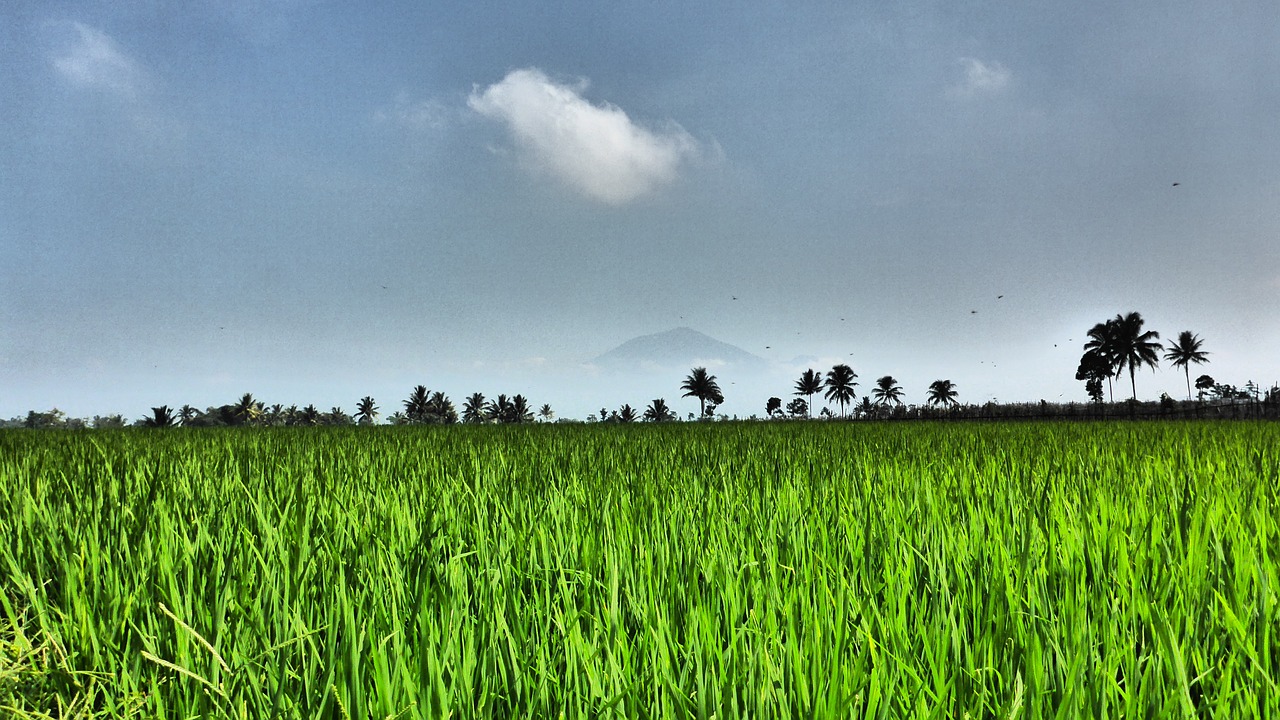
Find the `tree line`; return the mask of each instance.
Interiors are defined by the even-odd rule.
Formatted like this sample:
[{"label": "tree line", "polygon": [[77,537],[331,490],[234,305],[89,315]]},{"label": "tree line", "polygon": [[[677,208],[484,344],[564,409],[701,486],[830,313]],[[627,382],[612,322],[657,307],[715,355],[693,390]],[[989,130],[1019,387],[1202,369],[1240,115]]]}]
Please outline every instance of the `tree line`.
[{"label": "tree line", "polygon": [[[877,379],[869,394],[858,398],[858,375],[848,364],[837,364],[824,374],[811,368],[804,371],[793,387],[793,398],[784,408],[781,397],[769,397],[764,408],[766,419],[812,419],[815,394],[839,406],[839,419],[877,419],[1077,416],[1084,417],[1106,416],[1106,410],[1078,410],[1073,403],[960,404],[958,386],[949,379],[934,380],[928,387],[925,407],[905,406],[902,387],[891,374]],[[1190,366],[1208,364],[1210,355],[1199,335],[1187,329],[1166,345],[1159,343],[1159,332],[1144,329],[1145,322],[1140,313],[1132,311],[1098,323],[1088,330],[1075,377],[1084,382],[1089,402],[1101,409],[1105,398],[1114,404],[1114,384],[1127,373],[1131,388],[1130,414],[1137,410],[1136,375],[1141,368],[1157,369],[1161,358],[1183,371],[1187,389],[1187,404],[1193,402]],[[360,398],[352,415],[337,406],[323,412],[313,405],[267,405],[247,392],[234,403],[199,410],[187,404],[175,409],[165,405],[151,408],[150,414],[129,424],[121,415],[96,416],[92,419],[69,418],[56,408],[46,412],[30,411],[27,416],[0,422],[0,427],[63,428],[174,427],[270,426],[332,426],[377,424],[382,414],[371,396]],[[478,392],[466,397],[460,414],[448,396],[418,384],[386,421],[393,425],[512,424],[555,421],[555,412],[545,403],[536,412],[525,396],[501,394],[491,400]],[[1211,399],[1233,409],[1229,416],[1240,416],[1240,403],[1255,410],[1251,415],[1265,417],[1280,415],[1280,384],[1265,390],[1251,380],[1242,388],[1219,383],[1204,373],[1195,379],[1196,403]],[[681,384],[682,396],[699,400],[699,414],[688,413],[687,420],[728,419],[716,412],[725,399],[717,378],[704,367],[695,367]],[[656,398],[642,411],[626,403],[614,411],[604,408],[588,416],[587,422],[668,422],[680,419],[663,398]],[[1188,408],[1164,394],[1150,414],[1184,414]],[[835,420],[837,416],[824,406],[818,417]],[[1224,415],[1219,404],[1214,416]]]}]

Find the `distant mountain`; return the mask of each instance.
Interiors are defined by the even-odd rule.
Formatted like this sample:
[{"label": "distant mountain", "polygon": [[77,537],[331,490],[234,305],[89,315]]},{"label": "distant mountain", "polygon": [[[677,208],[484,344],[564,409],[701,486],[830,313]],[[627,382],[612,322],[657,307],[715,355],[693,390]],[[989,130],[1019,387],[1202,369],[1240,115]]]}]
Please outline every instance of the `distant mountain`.
[{"label": "distant mountain", "polygon": [[714,373],[716,368],[726,367],[745,370],[763,369],[767,364],[765,360],[733,345],[718,340],[687,327],[681,327],[666,331],[634,338],[599,356],[591,362],[601,368],[614,370],[673,369],[690,369],[696,366],[705,366]]}]

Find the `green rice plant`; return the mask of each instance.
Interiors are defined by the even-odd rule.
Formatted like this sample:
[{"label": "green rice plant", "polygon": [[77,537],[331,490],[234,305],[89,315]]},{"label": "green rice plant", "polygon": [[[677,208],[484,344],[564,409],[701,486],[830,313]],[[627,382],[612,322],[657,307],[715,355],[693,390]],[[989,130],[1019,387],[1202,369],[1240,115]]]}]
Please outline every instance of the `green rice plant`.
[{"label": "green rice plant", "polygon": [[590,427],[383,427],[0,433],[0,710],[18,717],[241,717],[336,718],[643,717],[647,718],[808,717],[922,718],[1177,717],[1270,718],[1280,713],[1277,587],[1280,427],[1261,423],[976,424],[720,423]]}]

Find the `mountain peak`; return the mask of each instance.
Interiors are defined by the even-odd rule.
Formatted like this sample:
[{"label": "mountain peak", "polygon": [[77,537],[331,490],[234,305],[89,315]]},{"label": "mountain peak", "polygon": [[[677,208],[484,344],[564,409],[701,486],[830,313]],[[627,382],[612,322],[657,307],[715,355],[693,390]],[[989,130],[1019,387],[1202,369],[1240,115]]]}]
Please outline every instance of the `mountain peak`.
[{"label": "mountain peak", "polygon": [[689,327],[682,326],[665,331],[637,337],[627,341],[594,359],[592,363],[603,368],[618,370],[657,369],[688,369],[698,366],[703,366],[713,369],[721,367],[731,367],[739,369],[758,368],[765,366],[765,360],[736,346],[718,340]]}]

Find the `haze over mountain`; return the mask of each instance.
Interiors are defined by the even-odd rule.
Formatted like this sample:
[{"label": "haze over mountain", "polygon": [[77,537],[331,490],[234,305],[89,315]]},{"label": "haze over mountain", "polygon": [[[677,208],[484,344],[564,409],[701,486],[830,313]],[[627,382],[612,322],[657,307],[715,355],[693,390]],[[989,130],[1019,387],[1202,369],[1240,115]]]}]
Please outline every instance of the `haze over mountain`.
[{"label": "haze over mountain", "polygon": [[670,330],[634,338],[593,359],[590,364],[603,370],[622,372],[622,371],[688,369],[699,366],[714,370],[725,368],[748,371],[761,371],[768,365],[765,360],[734,345],[726,343],[687,327],[678,327]]}]

